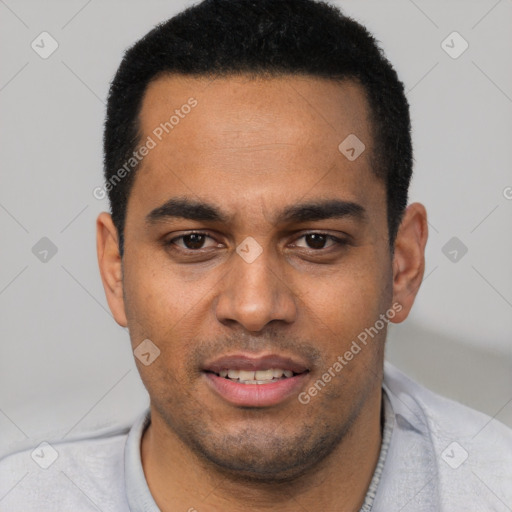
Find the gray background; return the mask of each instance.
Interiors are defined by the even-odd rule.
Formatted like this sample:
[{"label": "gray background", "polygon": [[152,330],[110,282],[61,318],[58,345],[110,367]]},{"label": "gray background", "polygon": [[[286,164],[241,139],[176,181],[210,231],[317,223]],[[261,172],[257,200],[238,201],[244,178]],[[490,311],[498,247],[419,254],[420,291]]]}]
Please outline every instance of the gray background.
[{"label": "gray background", "polygon": [[[0,87],[2,170],[0,193],[0,227],[2,235],[0,269],[0,455],[46,440],[75,438],[93,430],[128,424],[149,403],[133,361],[127,332],[114,322],[107,306],[97,268],[95,248],[95,219],[100,211],[109,209],[106,201],[93,198],[92,189],[102,185],[102,127],[108,85],[127,46],[191,2],[177,1],[28,1],[0,0]],[[430,387],[512,425],[512,165],[512,58],[512,0],[448,1],[352,1],[337,2],[347,13],[363,23],[376,35],[406,86],[412,114],[416,165],[410,200],[424,202],[429,213],[430,229],[425,280],[409,320],[390,329],[387,355],[399,368]],[[50,33],[60,46],[49,58],[43,59],[30,47],[43,31]],[[446,53],[441,43],[455,30],[469,43],[469,48],[456,59]],[[41,262],[33,248],[45,236],[58,250]],[[452,52],[461,49],[461,40],[447,38]],[[457,237],[456,246],[442,249],[452,237]],[[462,243],[468,251],[462,256]]]}]

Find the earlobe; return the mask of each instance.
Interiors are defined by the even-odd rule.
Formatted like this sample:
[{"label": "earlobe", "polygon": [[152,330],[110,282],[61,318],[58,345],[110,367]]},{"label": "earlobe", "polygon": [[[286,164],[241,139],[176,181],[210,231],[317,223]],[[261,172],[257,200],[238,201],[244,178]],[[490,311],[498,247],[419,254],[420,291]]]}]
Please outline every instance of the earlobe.
[{"label": "earlobe", "polygon": [[411,309],[421,284],[425,267],[425,258],[424,253],[428,235],[427,213],[424,206],[419,203],[412,203],[405,211],[394,245],[393,270],[393,303],[399,303],[402,307],[400,313],[396,315],[392,321],[395,323],[399,323],[406,319]]},{"label": "earlobe", "polygon": [[98,216],[96,224],[97,230],[97,254],[100,273],[109,307],[117,323],[123,327],[127,327],[127,322],[124,305],[123,292],[122,265],[121,257],[119,252],[118,235],[110,214],[103,212]]}]

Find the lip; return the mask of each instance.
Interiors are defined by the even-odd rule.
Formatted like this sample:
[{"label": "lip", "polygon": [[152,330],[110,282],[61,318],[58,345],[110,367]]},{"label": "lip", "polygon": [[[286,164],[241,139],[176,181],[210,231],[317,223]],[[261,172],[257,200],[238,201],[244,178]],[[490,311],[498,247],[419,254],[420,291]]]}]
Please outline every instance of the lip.
[{"label": "lip", "polygon": [[[272,354],[256,357],[243,354],[237,354],[229,356],[224,356],[206,364],[203,370],[203,374],[209,387],[219,396],[232,405],[248,407],[268,407],[278,405],[293,395],[297,395],[303,386],[309,372],[305,363],[294,358]],[[294,371],[294,376],[263,384],[244,384],[216,375],[222,370],[234,369],[252,371],[263,370],[272,368]]]},{"label": "lip", "polygon": [[298,395],[300,389],[304,384],[309,372],[303,373],[269,383],[265,384],[244,384],[221,377],[213,373],[204,372],[204,376],[210,388],[228,402],[235,406],[256,407],[268,407],[277,405],[284,401],[293,395]]},{"label": "lip", "polygon": [[254,371],[275,368],[286,370],[291,370],[292,372],[301,374],[308,371],[306,364],[294,358],[272,354],[256,357],[243,354],[237,354],[229,356],[224,356],[204,365],[203,370],[218,373],[222,370],[231,369]]}]

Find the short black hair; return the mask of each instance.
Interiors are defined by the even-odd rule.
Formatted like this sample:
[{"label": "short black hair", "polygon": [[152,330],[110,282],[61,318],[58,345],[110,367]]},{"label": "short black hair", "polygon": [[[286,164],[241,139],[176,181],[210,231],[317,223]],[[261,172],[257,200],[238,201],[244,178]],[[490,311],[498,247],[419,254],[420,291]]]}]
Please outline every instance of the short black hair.
[{"label": "short black hair", "polygon": [[362,86],[370,108],[371,128],[374,150],[371,155],[372,171],[386,184],[388,232],[391,250],[406,206],[413,162],[409,108],[403,85],[375,39],[361,24],[346,16],[336,7],[322,1],[308,0],[204,0],[158,25],[126,51],[110,87],[104,133],[104,172],[114,225],[118,232],[120,253],[123,254],[123,233],[129,194],[134,181],[137,164],[120,179],[118,172],[130,159],[140,143],[139,113],[145,91],[149,83],[166,73],[210,77],[248,74],[269,76],[302,75],[338,80],[352,79]]}]

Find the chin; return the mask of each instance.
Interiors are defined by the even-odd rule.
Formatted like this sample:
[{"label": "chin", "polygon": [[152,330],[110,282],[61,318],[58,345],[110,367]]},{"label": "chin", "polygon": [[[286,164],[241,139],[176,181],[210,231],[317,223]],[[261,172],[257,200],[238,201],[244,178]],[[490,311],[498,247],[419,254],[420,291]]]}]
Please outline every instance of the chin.
[{"label": "chin", "polygon": [[198,456],[214,469],[235,480],[269,483],[285,482],[293,480],[309,472],[318,465],[332,452],[343,436],[343,432],[313,432],[311,428],[303,427],[302,431],[290,436],[277,436],[275,432],[261,432],[257,433],[252,430],[245,430],[235,435],[225,435],[217,436],[210,432],[196,440],[189,439],[189,445]]}]

